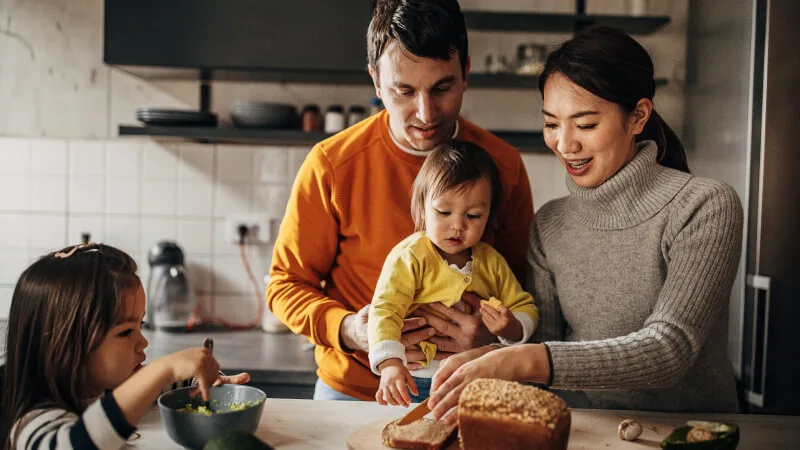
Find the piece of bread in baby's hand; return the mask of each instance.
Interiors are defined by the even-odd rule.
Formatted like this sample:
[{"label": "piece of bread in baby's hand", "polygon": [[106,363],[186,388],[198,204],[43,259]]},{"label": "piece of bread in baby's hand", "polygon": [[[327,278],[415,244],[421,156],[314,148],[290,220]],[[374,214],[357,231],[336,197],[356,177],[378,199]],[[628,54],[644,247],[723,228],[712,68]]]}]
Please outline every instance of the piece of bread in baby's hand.
[{"label": "piece of bread in baby's hand", "polygon": [[481,305],[486,304],[491,307],[495,309],[500,309],[498,308],[504,304],[498,299],[494,297],[490,297],[490,299],[488,300],[481,300]]},{"label": "piece of bread in baby's hand", "polygon": [[552,393],[535,387],[498,379],[476,379],[468,384],[459,397],[458,412],[458,420],[461,448],[465,450],[521,449],[542,450],[563,450],[567,448],[571,422],[571,412],[564,400]]},{"label": "piece of bread in baby's hand", "polygon": [[437,420],[425,418],[422,418],[405,425],[399,425],[397,424],[401,419],[396,420],[388,424],[383,430],[381,435],[384,445],[394,448],[425,450],[437,450],[446,449],[448,445],[454,441],[457,434],[456,425],[447,425],[443,422]]}]

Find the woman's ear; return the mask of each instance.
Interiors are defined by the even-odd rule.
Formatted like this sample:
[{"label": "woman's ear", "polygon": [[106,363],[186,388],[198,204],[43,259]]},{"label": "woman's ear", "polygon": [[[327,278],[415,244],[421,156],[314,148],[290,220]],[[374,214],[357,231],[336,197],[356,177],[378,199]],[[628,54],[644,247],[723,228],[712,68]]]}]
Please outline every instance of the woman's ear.
[{"label": "woman's ear", "polygon": [[637,103],[634,109],[630,115],[630,125],[634,135],[637,135],[642,133],[647,122],[652,114],[653,108],[653,104],[651,100],[646,98],[642,98]]}]

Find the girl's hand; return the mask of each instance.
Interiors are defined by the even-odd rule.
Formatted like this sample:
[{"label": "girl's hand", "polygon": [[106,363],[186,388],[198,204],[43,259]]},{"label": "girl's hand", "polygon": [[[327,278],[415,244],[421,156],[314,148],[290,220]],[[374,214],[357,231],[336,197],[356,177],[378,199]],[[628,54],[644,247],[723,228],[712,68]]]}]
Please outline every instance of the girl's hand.
[{"label": "girl's hand", "polygon": [[452,356],[444,361],[432,381],[431,395],[428,403],[436,419],[442,419],[449,424],[455,423],[457,416],[457,410],[452,408],[457,406],[459,396],[468,383],[477,378],[496,378],[514,381],[527,380],[545,383],[549,376],[549,366],[545,346],[538,344],[526,344],[499,349],[494,346],[486,346]]},{"label": "girl's hand", "polygon": [[486,303],[482,303],[480,311],[482,317],[482,321],[492,333],[509,341],[519,341],[522,337],[522,326],[510,310],[503,305],[499,305],[495,308]]},{"label": "girl's hand", "polygon": [[200,390],[203,400],[208,401],[210,386],[218,380],[219,376],[219,365],[216,360],[212,355],[211,351],[203,347],[198,347],[177,352],[164,357],[164,362],[170,370],[171,382],[181,380],[194,378],[197,382],[197,386]]},{"label": "girl's hand", "polygon": [[250,375],[246,372],[233,375],[220,375],[217,379],[213,384],[213,386],[219,386],[223,384],[246,384],[250,379]]},{"label": "girl's hand", "polygon": [[383,362],[379,367],[381,376],[379,389],[376,393],[376,401],[381,405],[400,405],[408,407],[411,402],[407,387],[410,388],[414,395],[418,395],[418,389],[409,371],[402,363],[399,359],[394,358]]}]

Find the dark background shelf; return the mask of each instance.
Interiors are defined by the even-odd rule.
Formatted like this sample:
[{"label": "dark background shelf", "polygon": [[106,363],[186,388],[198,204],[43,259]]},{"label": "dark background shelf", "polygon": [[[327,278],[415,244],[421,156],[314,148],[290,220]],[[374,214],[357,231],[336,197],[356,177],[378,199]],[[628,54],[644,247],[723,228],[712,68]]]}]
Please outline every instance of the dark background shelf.
[{"label": "dark background shelf", "polygon": [[595,15],[507,12],[471,11],[463,11],[468,29],[481,31],[544,32],[573,32],[576,28],[580,28],[593,25],[605,25],[618,28],[630,34],[651,34],[670,22],[670,18],[666,16],[643,16]]},{"label": "dark background shelf", "polygon": [[[249,69],[209,69],[205,70],[189,68],[147,67],[135,66],[117,66],[123,70],[143,79],[154,80],[185,79],[200,79],[202,70],[208,72],[210,79],[228,81],[269,82],[319,84],[371,85],[372,81],[366,71],[292,71],[288,70],[260,71]],[[508,89],[525,89],[534,90],[538,89],[538,76],[506,74],[469,73],[469,88]],[[656,81],[656,86],[662,86],[667,84],[669,80],[659,77]]]},{"label": "dark background shelf", "polygon": [[[144,136],[168,138],[180,138],[208,143],[248,143],[253,144],[260,143],[274,145],[312,145],[332,135],[325,133],[309,133],[298,130],[252,129],[243,129],[230,127],[152,126],[119,125],[119,136]],[[494,134],[503,139],[523,152],[550,153],[544,144],[542,133],[533,131],[529,132],[504,130],[491,130]]]},{"label": "dark background shelf", "polygon": [[[288,2],[269,2],[261,0],[137,0],[105,0],[104,41],[104,62],[145,79],[167,78],[364,85],[372,83],[365,70],[366,56],[365,36],[370,16],[372,0],[350,0],[343,2],[324,0],[295,0]],[[550,32],[570,33],[589,25],[600,24],[618,27],[632,34],[650,34],[670,22],[669,16],[634,16],[477,11],[464,11],[468,29],[478,31],[543,33]],[[471,75],[471,86],[475,88],[535,89],[537,81],[535,77],[479,74]],[[576,12],[586,9],[578,5]]]}]

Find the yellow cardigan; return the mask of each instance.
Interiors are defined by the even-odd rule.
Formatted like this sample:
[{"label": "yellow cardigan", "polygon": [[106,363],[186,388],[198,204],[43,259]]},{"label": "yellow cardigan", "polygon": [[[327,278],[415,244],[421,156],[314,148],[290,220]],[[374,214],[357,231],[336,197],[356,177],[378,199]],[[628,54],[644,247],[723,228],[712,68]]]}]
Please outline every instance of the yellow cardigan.
[{"label": "yellow cardigan", "polygon": [[513,312],[528,315],[532,324],[523,340],[529,337],[538,322],[538,311],[530,294],[523,289],[503,257],[488,244],[481,242],[472,247],[472,272],[467,276],[449,265],[439,253],[424,232],[416,232],[403,240],[391,250],[383,266],[369,311],[368,332],[370,351],[370,367],[377,373],[377,365],[389,358],[401,358],[405,364],[405,348],[399,343],[404,319],[419,306],[430,303],[440,302],[449,307],[457,303],[465,291],[470,291],[485,299],[495,297]]}]

